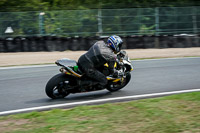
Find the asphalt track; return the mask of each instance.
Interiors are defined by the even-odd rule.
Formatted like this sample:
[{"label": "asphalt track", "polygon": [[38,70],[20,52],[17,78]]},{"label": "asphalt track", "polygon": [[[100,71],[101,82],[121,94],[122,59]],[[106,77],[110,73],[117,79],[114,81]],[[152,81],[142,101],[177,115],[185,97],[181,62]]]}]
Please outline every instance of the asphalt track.
[{"label": "asphalt track", "polygon": [[[87,93],[71,94],[67,97],[63,99],[56,100],[52,100],[46,96],[44,88],[48,80],[53,76],[58,73],[59,67],[55,65],[39,66],[18,67],[14,67],[0,68],[0,113],[12,110],[24,109],[28,108],[58,105],[59,104],[67,104],[74,103],[87,104],[92,100],[99,100],[112,98],[118,101],[124,100],[120,97],[133,97],[135,96],[149,94],[187,90],[200,89],[200,57],[194,58],[182,58],[166,59],[144,60],[133,61],[134,71],[131,72],[132,78],[130,82],[126,87],[119,91],[111,93],[106,90],[99,91]],[[108,99],[107,102],[111,102]]]}]

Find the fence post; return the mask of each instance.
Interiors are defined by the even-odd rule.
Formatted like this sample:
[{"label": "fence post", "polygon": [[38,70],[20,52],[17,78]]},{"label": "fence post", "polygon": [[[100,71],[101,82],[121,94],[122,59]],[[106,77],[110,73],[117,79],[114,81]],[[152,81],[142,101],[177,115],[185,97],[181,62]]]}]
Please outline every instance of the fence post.
[{"label": "fence post", "polygon": [[192,10],[192,16],[193,30],[194,35],[195,34],[194,38],[195,46],[198,46],[199,42],[199,37],[197,35],[198,31],[197,22],[196,7],[193,7]]},{"label": "fence post", "polygon": [[198,30],[197,32],[198,29],[197,28],[197,22],[196,11],[196,7],[193,7],[192,10],[192,17],[193,29],[193,33],[196,34],[197,34]]},{"label": "fence post", "polygon": [[156,7],[155,10],[155,32],[156,30],[155,35],[156,35],[155,38],[155,46],[153,47],[158,48],[160,47],[159,37],[158,39],[159,33],[159,7]]},{"label": "fence post", "polygon": [[102,11],[100,7],[98,10],[98,17],[97,15],[98,19],[98,32],[99,36],[101,36],[103,31],[102,26]]},{"label": "fence post", "polygon": [[45,34],[44,21],[44,17],[45,13],[44,12],[40,12],[39,15],[39,33],[40,35],[44,35]]}]

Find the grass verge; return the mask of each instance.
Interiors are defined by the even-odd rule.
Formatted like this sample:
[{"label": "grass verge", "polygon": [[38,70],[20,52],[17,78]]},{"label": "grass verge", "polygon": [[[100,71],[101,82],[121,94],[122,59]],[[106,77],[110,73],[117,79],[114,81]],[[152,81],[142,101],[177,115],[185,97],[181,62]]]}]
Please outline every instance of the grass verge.
[{"label": "grass verge", "polygon": [[169,96],[158,98],[147,99],[121,103],[107,104],[87,106],[81,106],[70,109],[54,109],[50,111],[38,112],[34,112],[0,117],[0,132],[2,133],[6,132],[11,133],[47,133],[51,132],[60,133],[86,133],[137,133],[175,133],[179,132],[190,133],[200,133],[200,92],[194,92],[192,93],[188,93]]}]

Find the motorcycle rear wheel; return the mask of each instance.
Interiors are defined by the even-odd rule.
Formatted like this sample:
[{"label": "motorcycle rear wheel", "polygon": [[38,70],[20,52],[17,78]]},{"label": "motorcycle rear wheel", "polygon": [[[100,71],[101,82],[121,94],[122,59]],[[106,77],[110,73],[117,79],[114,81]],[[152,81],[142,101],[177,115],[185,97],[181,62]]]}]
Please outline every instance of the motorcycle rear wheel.
[{"label": "motorcycle rear wheel", "polygon": [[52,77],[48,82],[46,86],[45,91],[48,97],[53,98],[51,99],[56,99],[63,98],[70,94],[70,93],[66,91],[66,88],[65,88],[69,82],[69,79],[65,74],[61,73],[59,74],[58,74]]},{"label": "motorcycle rear wheel", "polygon": [[131,74],[129,73],[127,73],[126,76],[126,78],[125,78],[123,83],[120,85],[114,85],[112,84],[106,87],[108,88],[105,88],[111,92],[117,91],[121,89],[126,86],[129,82],[131,78]]}]

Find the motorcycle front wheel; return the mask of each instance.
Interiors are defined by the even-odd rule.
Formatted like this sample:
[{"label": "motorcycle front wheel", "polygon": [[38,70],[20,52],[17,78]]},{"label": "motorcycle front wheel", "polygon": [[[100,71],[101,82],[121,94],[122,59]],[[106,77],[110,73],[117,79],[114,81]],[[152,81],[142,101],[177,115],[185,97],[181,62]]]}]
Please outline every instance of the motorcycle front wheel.
[{"label": "motorcycle front wheel", "polygon": [[69,83],[69,79],[66,75],[66,74],[65,74],[62,73],[58,74],[54,76],[48,81],[46,86],[45,91],[48,97],[52,98],[53,99],[63,98],[70,94],[70,93],[66,91],[67,87]]},{"label": "motorcycle front wheel", "polygon": [[109,90],[111,92],[117,91],[121,89],[126,86],[129,82],[131,78],[131,74],[129,72],[128,74],[127,72],[126,77],[123,82],[124,83],[118,84],[111,84],[107,86],[107,90]]}]

